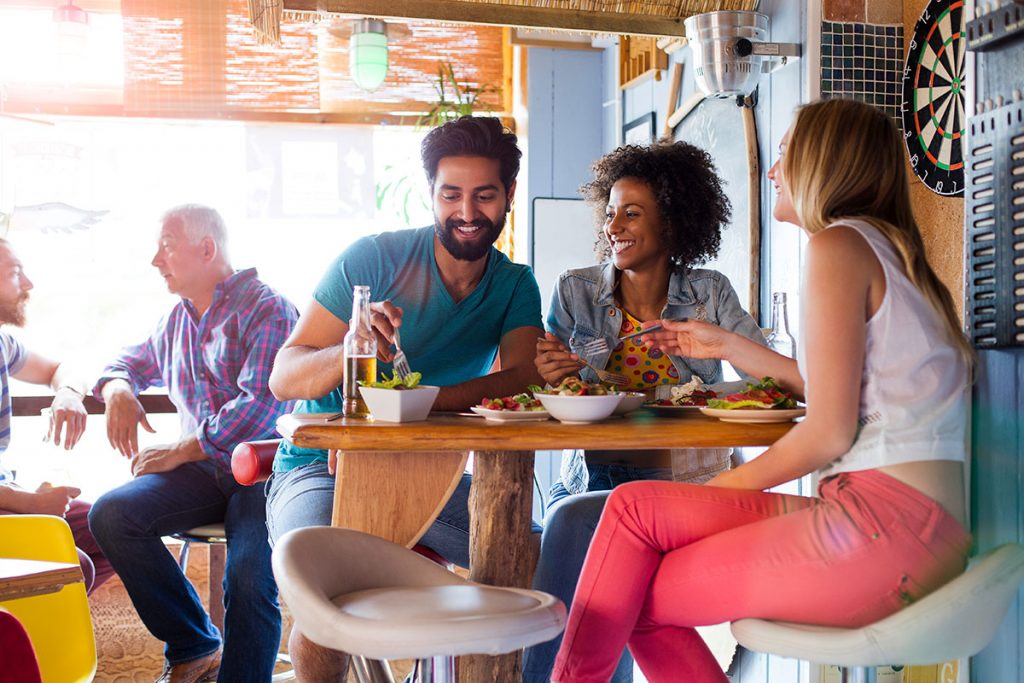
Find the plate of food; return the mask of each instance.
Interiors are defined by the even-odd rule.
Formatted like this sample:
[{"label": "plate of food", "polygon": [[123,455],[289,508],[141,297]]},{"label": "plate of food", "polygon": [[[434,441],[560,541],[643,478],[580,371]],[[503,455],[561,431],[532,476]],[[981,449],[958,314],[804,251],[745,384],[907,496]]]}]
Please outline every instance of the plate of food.
[{"label": "plate of food", "polygon": [[470,408],[472,412],[489,420],[501,422],[524,421],[540,421],[548,419],[549,415],[541,403],[529,393],[524,393],[498,398],[483,398],[480,403]]},{"label": "plate of food", "polygon": [[766,377],[757,383],[749,383],[745,391],[729,394],[721,398],[709,399],[706,407],[700,408],[703,414],[728,422],[747,423],[769,423],[786,422],[802,416],[806,413],[806,408],[799,405],[791,393],[780,388],[771,377]]},{"label": "plate of food", "polygon": [[698,376],[694,375],[689,383],[670,387],[668,397],[658,399],[643,405],[645,409],[656,415],[679,417],[698,414],[701,408],[707,405],[707,401],[718,397],[718,394],[702,381]]},{"label": "plate of food", "polygon": [[739,423],[772,423],[787,422],[805,415],[807,408],[801,407],[793,409],[760,409],[756,408],[746,409],[717,409],[705,407],[699,410],[707,416],[717,418],[721,421]]}]

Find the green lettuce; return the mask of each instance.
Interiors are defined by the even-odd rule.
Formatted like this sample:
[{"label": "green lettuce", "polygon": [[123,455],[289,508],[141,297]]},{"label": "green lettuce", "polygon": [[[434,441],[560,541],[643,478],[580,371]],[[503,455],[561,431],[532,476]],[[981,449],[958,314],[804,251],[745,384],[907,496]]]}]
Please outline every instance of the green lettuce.
[{"label": "green lettuce", "polygon": [[416,388],[419,384],[421,379],[421,373],[417,372],[410,372],[403,381],[396,372],[392,376],[389,380],[382,373],[382,380],[370,382],[359,381],[359,385],[371,388],[392,389],[400,390]]}]

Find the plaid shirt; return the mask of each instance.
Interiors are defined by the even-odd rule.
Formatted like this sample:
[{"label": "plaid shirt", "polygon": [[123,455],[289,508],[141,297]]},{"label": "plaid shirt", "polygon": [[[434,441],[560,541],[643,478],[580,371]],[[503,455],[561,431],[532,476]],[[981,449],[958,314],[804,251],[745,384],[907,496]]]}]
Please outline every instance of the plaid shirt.
[{"label": "plaid shirt", "polygon": [[258,280],[254,268],[237,272],[216,286],[210,307],[200,319],[191,302],[182,299],[145,342],[124,348],[118,358],[106,368],[91,393],[102,401],[101,389],[110,379],[123,379],[129,382],[136,394],[150,387],[165,387],[179,413],[182,435],[195,434],[203,451],[223,467],[230,469],[230,453],[242,441],[274,438],[276,418],[292,410],[292,402],[278,402],[269,390],[268,381],[275,356],[297,321],[298,310],[285,298]]}]

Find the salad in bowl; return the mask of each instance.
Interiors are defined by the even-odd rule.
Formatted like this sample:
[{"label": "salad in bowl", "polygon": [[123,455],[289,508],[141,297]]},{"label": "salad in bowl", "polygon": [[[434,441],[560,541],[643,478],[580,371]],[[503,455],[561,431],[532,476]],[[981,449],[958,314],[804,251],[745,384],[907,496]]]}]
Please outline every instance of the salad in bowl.
[{"label": "salad in bowl", "polygon": [[587,423],[602,420],[612,415],[624,397],[623,393],[610,391],[605,385],[585,382],[576,377],[569,377],[562,380],[557,387],[546,389],[532,384],[529,388],[551,416],[564,423]]}]

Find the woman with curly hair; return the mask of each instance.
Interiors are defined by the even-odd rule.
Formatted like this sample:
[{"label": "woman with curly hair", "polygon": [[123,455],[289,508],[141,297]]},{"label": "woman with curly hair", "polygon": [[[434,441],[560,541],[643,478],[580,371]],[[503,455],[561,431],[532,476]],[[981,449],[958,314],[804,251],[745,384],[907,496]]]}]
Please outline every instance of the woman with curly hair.
[{"label": "woman with curly hair", "polygon": [[[708,153],[686,142],[663,143],[642,147],[624,145],[594,164],[595,178],[580,190],[600,215],[599,251],[606,261],[600,265],[569,270],[561,274],[552,297],[545,338],[538,341],[535,363],[544,379],[552,385],[575,374],[587,381],[598,381],[592,369],[582,366],[581,356],[592,366],[628,376],[630,389],[652,392],[659,386],[688,383],[694,375],[709,385],[723,380],[722,363],[716,359],[696,359],[663,352],[639,342],[645,321],[686,318],[704,320],[764,345],[764,339],[757,324],[742,307],[728,279],[717,271],[696,267],[717,255],[722,229],[727,226],[732,210]],[[603,451],[575,452],[563,458],[560,480],[552,487],[534,586],[571,603],[588,546],[610,490],[627,481],[657,479],[701,483],[730,467],[730,449],[678,449],[639,452]],[[560,640],[556,639],[528,650],[524,660],[524,680],[528,683],[548,681]],[[632,660],[625,654],[613,680],[620,683],[632,681]],[[584,346],[598,339],[607,341],[605,352],[584,356]]]},{"label": "woman with curly hair", "polygon": [[[612,492],[589,551],[552,677],[558,683],[606,681],[615,668],[619,650],[627,644],[650,682],[726,683],[727,679],[694,627],[749,617],[855,629],[890,616],[962,573],[972,540],[965,530],[964,471],[972,350],[960,326],[952,298],[926,261],[921,235],[913,216],[902,136],[886,113],[862,102],[834,99],[804,106],[780,144],[779,159],[767,174],[777,189],[774,217],[807,232],[798,360],[786,358],[703,321],[664,321],[665,329],[642,336],[645,342],[668,353],[727,359],[736,367],[777,378],[781,385],[807,400],[807,417],[760,456],[699,486],[661,482],[636,482]],[[816,471],[820,477],[817,497],[781,495],[767,490]]]}]

